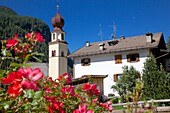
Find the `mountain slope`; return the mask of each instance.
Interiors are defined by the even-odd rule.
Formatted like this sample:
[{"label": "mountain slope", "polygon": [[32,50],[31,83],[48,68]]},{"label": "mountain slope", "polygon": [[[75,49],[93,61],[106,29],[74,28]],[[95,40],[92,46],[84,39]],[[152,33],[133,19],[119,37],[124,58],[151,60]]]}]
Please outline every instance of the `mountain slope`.
[{"label": "mountain slope", "polygon": [[39,19],[31,17],[25,16],[21,16],[16,13],[16,12],[9,8],[5,6],[0,6],[0,40],[7,39],[13,37],[14,34],[18,34],[20,38],[21,37],[24,37],[25,34],[32,31],[36,32],[40,32],[45,39],[46,41],[46,43],[37,44],[39,45],[36,48],[37,51],[38,49],[38,52],[46,54],[45,55],[45,57],[40,58],[43,62],[47,62],[48,60],[48,47],[47,43],[50,41],[51,33],[50,35],[50,30],[47,24],[42,21]]}]

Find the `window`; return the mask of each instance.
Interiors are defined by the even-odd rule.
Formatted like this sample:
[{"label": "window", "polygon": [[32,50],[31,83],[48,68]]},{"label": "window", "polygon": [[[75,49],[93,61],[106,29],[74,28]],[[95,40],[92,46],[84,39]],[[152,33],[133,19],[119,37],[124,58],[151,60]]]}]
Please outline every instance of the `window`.
[{"label": "window", "polygon": [[109,46],[113,46],[117,44],[118,42],[118,40],[116,40],[108,42]]},{"label": "window", "polygon": [[123,74],[115,74],[113,75],[114,81],[114,82],[118,81],[122,75]]},{"label": "window", "polygon": [[61,57],[64,57],[64,51],[61,52]]},{"label": "window", "polygon": [[61,34],[61,40],[64,40],[64,34]]},{"label": "window", "polygon": [[122,62],[122,55],[115,55],[115,64],[123,63]]},{"label": "window", "polygon": [[128,54],[127,57],[127,62],[136,62],[140,61],[139,58],[139,54],[137,53],[133,53],[135,54]]},{"label": "window", "polygon": [[89,66],[90,64],[90,58],[84,58],[80,60],[82,61],[81,62],[82,66]]},{"label": "window", "polygon": [[54,49],[52,52],[52,57],[56,56],[56,51]]},{"label": "window", "polygon": [[53,34],[53,40],[55,40],[55,34]]}]

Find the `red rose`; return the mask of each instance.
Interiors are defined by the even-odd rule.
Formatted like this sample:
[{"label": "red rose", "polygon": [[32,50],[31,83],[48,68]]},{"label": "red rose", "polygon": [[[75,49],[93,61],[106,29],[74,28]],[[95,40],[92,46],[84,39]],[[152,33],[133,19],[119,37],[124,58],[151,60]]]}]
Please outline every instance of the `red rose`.
[{"label": "red rose", "polygon": [[32,33],[29,33],[25,34],[25,37],[29,39],[32,37]]},{"label": "red rose", "polygon": [[14,38],[18,38],[18,35],[15,35],[12,39],[8,39],[7,41],[6,48],[7,46],[7,50],[8,48],[16,46],[18,43],[18,41]]},{"label": "red rose", "polygon": [[34,33],[35,35],[35,40],[40,42],[44,42],[46,40],[42,38],[44,37],[39,33]]},{"label": "red rose", "polygon": [[12,86],[8,86],[8,94],[12,95],[14,97],[19,95],[22,91],[20,82],[17,81],[16,80]]}]

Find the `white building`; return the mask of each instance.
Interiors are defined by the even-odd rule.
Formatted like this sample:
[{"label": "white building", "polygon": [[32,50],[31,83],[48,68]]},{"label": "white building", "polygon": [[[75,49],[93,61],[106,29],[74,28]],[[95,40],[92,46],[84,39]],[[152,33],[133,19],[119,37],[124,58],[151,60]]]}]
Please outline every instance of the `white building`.
[{"label": "white building", "polygon": [[[162,56],[160,55],[166,54],[161,49],[166,50],[166,48],[164,38],[162,33],[158,33],[152,34],[153,33],[148,33],[145,35],[141,36],[127,37],[129,38],[121,37],[120,39],[108,40],[107,41],[91,43],[87,42],[85,46],[76,51],[67,57],[70,57],[74,59],[73,74],[75,78],[79,78],[83,76],[84,75],[92,75],[90,76],[97,75],[108,75],[104,80],[104,95],[108,96],[106,95],[113,93],[113,91],[110,87],[115,84],[116,81],[122,73],[122,67],[127,66],[134,66],[137,70],[141,72],[143,68],[145,60],[151,53],[155,55],[155,57]],[[160,58],[156,60],[159,62],[164,63],[164,61]]]}]

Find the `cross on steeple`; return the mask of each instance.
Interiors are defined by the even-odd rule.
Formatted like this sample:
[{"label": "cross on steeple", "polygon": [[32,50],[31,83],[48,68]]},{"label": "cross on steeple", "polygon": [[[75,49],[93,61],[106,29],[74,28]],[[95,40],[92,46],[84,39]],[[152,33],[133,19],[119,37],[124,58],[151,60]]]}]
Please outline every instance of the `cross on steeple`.
[{"label": "cross on steeple", "polygon": [[56,3],[57,13],[59,13],[59,1],[57,0]]}]

